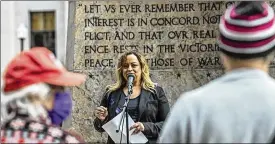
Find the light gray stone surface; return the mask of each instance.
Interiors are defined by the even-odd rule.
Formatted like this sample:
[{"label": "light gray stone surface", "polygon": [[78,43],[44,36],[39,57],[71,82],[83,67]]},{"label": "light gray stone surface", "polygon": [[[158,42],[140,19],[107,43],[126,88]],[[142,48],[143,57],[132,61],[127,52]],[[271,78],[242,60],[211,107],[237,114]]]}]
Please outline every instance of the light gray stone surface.
[{"label": "light gray stone surface", "polygon": [[[137,45],[135,49],[142,53],[147,59],[156,58],[169,58],[174,60],[174,65],[166,66],[154,66],[150,60],[148,61],[151,69],[151,74],[152,80],[163,87],[171,105],[176,101],[180,94],[203,85],[223,74],[223,70],[218,57],[218,47],[214,51],[206,52],[192,52],[182,51],[179,45],[191,45],[197,43],[201,45],[210,45],[214,48],[216,44],[216,40],[218,36],[217,28],[218,21],[225,8],[229,2],[215,2],[216,7],[212,6],[213,2],[169,1],[159,0],[161,1],[142,1],[84,1],[70,2],[69,9],[68,39],[67,50],[67,56],[66,65],[72,71],[88,74],[88,80],[81,86],[72,88],[74,104],[72,119],[66,122],[64,127],[68,128],[70,127],[81,134],[89,142],[105,142],[107,135],[96,131],[93,126],[93,112],[95,107],[99,105],[102,95],[106,86],[115,82],[115,67],[117,59],[122,53],[114,53],[114,45]],[[145,26],[137,26],[138,19],[150,20],[153,18],[169,18],[180,17],[187,19],[189,17],[198,21],[199,25],[193,25],[189,24],[178,26],[153,26],[149,24]],[[195,11],[181,12],[160,12],[156,13],[148,12],[144,12],[146,5],[151,6],[155,4],[184,4],[188,4],[187,7],[194,8]],[[122,26],[95,26],[85,27],[85,18],[98,17],[102,19],[119,18],[124,18]],[[85,67],[85,59],[111,59],[113,62],[112,66],[104,67]],[[107,45],[109,53],[95,53],[85,54],[85,45]],[[109,32],[110,34],[106,40],[85,40],[85,32]],[[139,5],[141,12],[135,13],[119,13],[119,9],[120,5]],[[144,40],[139,37],[139,32],[150,32],[163,31],[163,35],[160,40],[157,36],[153,39]],[[116,31],[121,32],[133,32],[136,37],[132,40],[114,40]],[[181,37],[178,39],[169,39],[167,35],[172,31],[186,33],[188,38]],[[174,45],[174,51],[169,53],[161,51],[157,45]],[[85,9],[91,5],[98,5],[98,13],[85,13]],[[104,5],[109,6],[113,4],[117,11],[113,13],[107,13],[105,9]],[[154,45],[153,52],[145,53],[142,45]],[[208,10],[200,10],[200,3],[207,3],[214,9]],[[208,65],[201,65],[197,59],[208,58],[209,61]],[[127,26],[127,20],[132,18],[135,22],[135,26]],[[183,57],[193,62],[189,65],[183,66],[184,61]],[[196,31],[202,31],[201,38],[196,38]],[[275,75],[274,63],[270,73],[274,77]],[[210,17],[213,24],[205,24],[206,20]],[[205,35],[206,31],[210,32],[210,37]],[[125,7],[121,6],[122,7],[125,12]],[[270,2],[274,6],[274,2]],[[132,49],[128,48],[125,51]]]}]

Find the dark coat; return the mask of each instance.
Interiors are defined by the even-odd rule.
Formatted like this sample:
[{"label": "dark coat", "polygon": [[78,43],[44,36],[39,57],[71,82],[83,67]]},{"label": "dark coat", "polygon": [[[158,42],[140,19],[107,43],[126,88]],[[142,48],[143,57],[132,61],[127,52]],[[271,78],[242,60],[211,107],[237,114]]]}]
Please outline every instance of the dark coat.
[{"label": "dark coat", "polygon": [[[143,126],[144,124],[144,129],[143,133],[148,139],[150,144],[151,143],[156,143],[157,140],[160,135],[161,130],[164,122],[170,110],[169,104],[167,99],[163,90],[160,86],[155,86],[154,92],[149,91],[144,89],[141,90],[139,106],[138,107],[139,113],[137,122],[142,122]],[[100,132],[104,132],[103,128],[102,130],[102,125],[103,125],[107,122],[113,118],[118,114],[119,114],[118,109],[118,108],[122,109],[125,101],[123,92],[122,88],[117,90],[110,93],[105,93],[101,102],[101,106],[107,107],[108,111],[108,115],[105,121],[103,122],[97,118],[94,121],[94,126],[96,130]],[[108,143],[115,143],[110,139],[112,138],[108,137]]]}]

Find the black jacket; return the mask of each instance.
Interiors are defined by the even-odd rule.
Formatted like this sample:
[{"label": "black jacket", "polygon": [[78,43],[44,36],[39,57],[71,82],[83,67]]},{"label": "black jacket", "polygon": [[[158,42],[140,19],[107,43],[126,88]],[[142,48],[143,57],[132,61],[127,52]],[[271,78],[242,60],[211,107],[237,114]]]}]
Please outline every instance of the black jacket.
[{"label": "black jacket", "polygon": [[[152,90],[153,92],[143,89],[141,90],[139,106],[138,111],[139,109],[138,121],[143,123],[145,129],[144,129],[143,133],[148,139],[150,144],[151,143],[156,143],[157,140],[159,136],[164,122],[170,110],[169,104],[167,99],[163,90],[160,86],[156,86],[154,90]],[[100,132],[104,132],[104,131],[101,126],[116,116],[120,112],[117,112],[118,108],[122,109],[125,101],[122,88],[117,90],[110,93],[105,93],[101,102],[101,106],[107,107],[108,111],[108,115],[105,121],[103,122],[97,118],[94,121],[94,126],[96,130]],[[108,137],[108,143],[115,143],[110,139],[112,138]]]}]

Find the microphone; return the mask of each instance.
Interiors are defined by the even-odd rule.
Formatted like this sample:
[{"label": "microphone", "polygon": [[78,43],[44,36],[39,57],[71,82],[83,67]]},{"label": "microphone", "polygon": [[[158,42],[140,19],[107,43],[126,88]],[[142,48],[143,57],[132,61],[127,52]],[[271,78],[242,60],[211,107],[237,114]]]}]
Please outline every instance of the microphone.
[{"label": "microphone", "polygon": [[127,77],[128,78],[127,82],[128,90],[128,94],[132,94],[133,92],[133,84],[135,77],[135,75],[133,74],[128,74]]}]

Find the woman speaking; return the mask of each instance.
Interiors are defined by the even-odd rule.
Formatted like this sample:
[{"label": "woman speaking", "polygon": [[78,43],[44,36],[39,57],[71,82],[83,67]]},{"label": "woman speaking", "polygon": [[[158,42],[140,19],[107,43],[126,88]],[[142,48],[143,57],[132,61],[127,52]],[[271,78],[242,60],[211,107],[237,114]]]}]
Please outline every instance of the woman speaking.
[{"label": "woman speaking", "polygon": [[[156,143],[166,117],[170,110],[168,101],[162,88],[151,81],[149,74],[149,68],[144,57],[136,52],[128,52],[121,56],[118,63],[116,71],[117,80],[115,84],[107,86],[107,89],[102,99],[100,106],[95,109],[95,115],[94,126],[96,130],[100,132],[104,132],[103,125],[117,115],[123,110],[123,106],[125,102],[125,98],[128,93],[128,89],[127,85],[128,75],[133,75],[134,77],[132,94],[130,97],[128,105],[128,112],[131,117],[135,123],[130,129],[135,129],[133,133],[134,134],[141,132],[146,136],[150,143]],[[114,143],[114,141],[108,136],[108,144]]]}]

